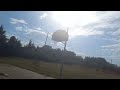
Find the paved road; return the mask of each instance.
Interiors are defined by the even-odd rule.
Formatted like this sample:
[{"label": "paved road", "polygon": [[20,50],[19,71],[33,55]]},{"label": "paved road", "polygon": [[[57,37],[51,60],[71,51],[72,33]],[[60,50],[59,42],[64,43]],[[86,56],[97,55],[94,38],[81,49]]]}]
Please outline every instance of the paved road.
[{"label": "paved road", "polygon": [[53,78],[45,76],[46,75],[42,75],[28,70],[14,66],[6,64],[0,64],[0,79],[53,79]]}]

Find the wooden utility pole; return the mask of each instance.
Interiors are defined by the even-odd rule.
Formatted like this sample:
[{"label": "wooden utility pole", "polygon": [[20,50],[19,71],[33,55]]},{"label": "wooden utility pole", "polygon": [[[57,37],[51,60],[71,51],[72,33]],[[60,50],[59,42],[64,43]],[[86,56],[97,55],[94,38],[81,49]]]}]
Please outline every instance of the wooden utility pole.
[{"label": "wooden utility pole", "polygon": [[45,44],[46,45],[48,37],[49,32],[48,32],[46,37]]}]

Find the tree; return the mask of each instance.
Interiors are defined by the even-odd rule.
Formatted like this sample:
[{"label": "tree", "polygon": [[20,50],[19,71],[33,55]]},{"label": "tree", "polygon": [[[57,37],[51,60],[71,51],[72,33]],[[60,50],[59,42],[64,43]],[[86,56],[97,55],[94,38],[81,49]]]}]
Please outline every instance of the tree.
[{"label": "tree", "polygon": [[5,56],[6,52],[7,43],[7,39],[5,34],[6,30],[5,32],[2,24],[0,27],[0,56]]},{"label": "tree", "polygon": [[8,44],[6,52],[7,56],[19,56],[23,53],[20,53],[22,45],[20,41],[21,40],[16,39],[16,37],[15,36],[11,36],[9,40],[8,39]]},{"label": "tree", "polygon": [[25,47],[30,48],[35,48],[34,42],[33,44],[31,39],[29,42]]},{"label": "tree", "polygon": [[22,47],[21,41],[19,39],[17,42],[17,47]]},{"label": "tree", "polygon": [[8,42],[8,45],[11,47],[21,47],[22,45],[19,39],[18,41],[15,36],[14,36],[10,37],[10,38]]},{"label": "tree", "polygon": [[5,36],[6,30],[5,32],[2,24],[0,27],[0,47],[2,47],[6,45],[7,41],[6,34]]},{"label": "tree", "polygon": [[48,45],[44,45],[42,48],[47,50],[51,50],[52,48],[52,47]]}]

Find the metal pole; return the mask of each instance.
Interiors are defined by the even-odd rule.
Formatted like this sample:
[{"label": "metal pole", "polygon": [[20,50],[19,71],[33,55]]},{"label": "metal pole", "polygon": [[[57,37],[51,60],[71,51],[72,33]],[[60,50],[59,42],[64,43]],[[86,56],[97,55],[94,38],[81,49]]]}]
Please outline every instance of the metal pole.
[{"label": "metal pole", "polygon": [[60,73],[60,79],[64,78],[63,77],[63,63],[61,64]]},{"label": "metal pole", "polygon": [[[60,72],[60,79],[64,78],[63,77],[63,64],[64,64],[63,60],[61,65]],[[64,46],[64,55],[66,50],[67,41],[65,41]]]},{"label": "metal pole", "polygon": [[[64,62],[62,61],[60,72],[60,79],[64,78],[63,77],[63,66]],[[65,41],[64,46],[64,55],[66,50],[67,41]],[[68,30],[67,28],[67,32],[68,34]]]}]

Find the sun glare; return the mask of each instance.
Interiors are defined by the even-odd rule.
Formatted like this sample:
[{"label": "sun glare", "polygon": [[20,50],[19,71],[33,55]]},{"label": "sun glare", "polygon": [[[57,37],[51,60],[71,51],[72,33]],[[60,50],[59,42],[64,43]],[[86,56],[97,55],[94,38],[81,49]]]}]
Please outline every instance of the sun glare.
[{"label": "sun glare", "polygon": [[69,33],[71,37],[73,37],[77,35],[83,35],[87,36],[89,34],[89,30],[88,32],[83,30],[82,28],[81,30],[82,26],[83,26],[93,22],[96,22],[98,19],[97,15],[96,17],[96,12],[94,11],[53,11],[52,14],[52,19],[61,26],[62,29],[62,27],[67,28],[73,28],[69,30]]},{"label": "sun glare", "polygon": [[98,20],[97,15],[96,17],[96,12],[94,11],[53,11],[52,14],[52,18],[62,26],[65,27],[69,27],[82,26],[87,24]]}]

